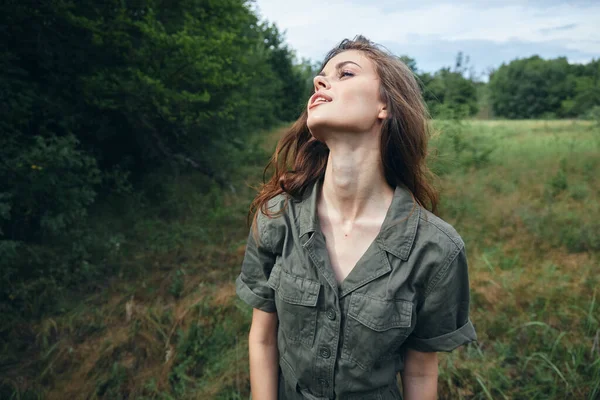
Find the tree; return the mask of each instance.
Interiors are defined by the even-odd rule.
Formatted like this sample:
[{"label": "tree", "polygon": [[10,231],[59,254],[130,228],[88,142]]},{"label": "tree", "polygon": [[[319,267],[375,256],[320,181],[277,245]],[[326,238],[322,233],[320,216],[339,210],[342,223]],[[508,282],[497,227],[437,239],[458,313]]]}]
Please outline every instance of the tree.
[{"label": "tree", "polygon": [[433,74],[427,72],[419,73],[416,60],[406,55],[399,56],[399,60],[408,66],[415,75],[421,86],[423,95],[432,116],[445,118],[450,116],[460,118],[474,115],[478,111],[476,82],[471,78],[465,78],[465,74],[468,69],[468,57],[465,58],[461,51],[457,56],[453,71],[449,67],[443,68]]},{"label": "tree", "polygon": [[418,74],[418,70],[416,60],[406,55],[403,55],[397,58],[401,61],[416,75]]},{"label": "tree", "polygon": [[600,107],[600,60],[593,60],[589,63],[584,65],[572,65],[571,68],[573,72],[575,84],[575,88],[573,96],[562,101],[561,106],[561,111],[564,116],[577,116],[584,115],[594,107]]},{"label": "tree", "polygon": [[420,74],[420,78],[423,88],[423,95],[432,115],[439,117],[447,117],[451,115],[460,118],[474,115],[478,111],[477,96],[477,88],[475,82],[466,78],[459,72],[451,71],[450,68],[443,68],[433,74],[427,73]]},{"label": "tree", "polygon": [[174,173],[198,170],[212,181],[225,185],[229,173],[239,164],[240,152],[250,134],[297,115],[306,83],[305,77],[294,63],[294,56],[275,25],[259,22],[246,0],[145,0],[135,1],[49,0],[32,3],[9,0],[0,4],[0,29],[3,39],[0,49],[0,100],[3,116],[0,127],[0,300],[36,294],[34,285],[21,285],[24,281],[45,282],[45,289],[73,284],[91,271],[102,271],[101,262],[93,268],[92,246],[102,242],[91,240],[86,227],[86,214],[93,203],[129,183],[139,192],[144,177],[167,166]]},{"label": "tree", "polygon": [[576,85],[574,76],[570,74],[570,69],[567,60],[563,57],[552,60],[544,60],[537,56],[524,59],[518,59],[503,65],[490,77],[490,92],[494,113],[498,116],[509,118],[538,118],[544,116],[563,116],[562,104],[564,100],[572,97],[575,93]]}]

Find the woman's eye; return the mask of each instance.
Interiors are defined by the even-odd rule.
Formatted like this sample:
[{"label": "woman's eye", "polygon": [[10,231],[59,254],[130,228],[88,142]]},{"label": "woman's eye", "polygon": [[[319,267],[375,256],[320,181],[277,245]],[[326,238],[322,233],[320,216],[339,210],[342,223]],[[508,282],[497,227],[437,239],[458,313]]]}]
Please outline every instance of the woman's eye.
[{"label": "woman's eye", "polygon": [[341,71],[340,73],[340,77],[349,76],[354,76],[354,74],[352,72],[348,71]]}]

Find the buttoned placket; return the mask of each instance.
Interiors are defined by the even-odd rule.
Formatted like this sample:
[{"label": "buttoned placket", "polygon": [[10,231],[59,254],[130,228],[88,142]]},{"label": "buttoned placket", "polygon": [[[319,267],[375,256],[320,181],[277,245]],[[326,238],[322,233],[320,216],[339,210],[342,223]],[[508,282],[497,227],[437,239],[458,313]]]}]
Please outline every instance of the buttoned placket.
[{"label": "buttoned placket", "polygon": [[[343,282],[338,285],[328,254],[324,236],[316,219],[317,211],[318,185],[315,185],[310,197],[305,198],[298,217],[300,228],[299,234],[303,247],[318,270],[321,280],[324,309],[319,311],[319,323],[325,328],[325,324],[329,325],[328,329],[320,329],[315,337],[314,372],[313,380],[315,388],[319,388],[319,393],[312,393],[324,399],[332,399],[335,395],[335,378],[334,373],[337,360],[342,349],[340,348],[342,315],[341,317],[343,299],[359,288],[392,271],[388,256],[388,252],[405,260],[411,246],[405,246],[400,254],[385,243],[389,233],[379,234]],[[415,215],[411,214],[410,244],[412,244],[420,211],[417,206]],[[382,228],[389,222],[390,215],[386,215]],[[399,240],[395,237],[393,242],[405,244],[406,240]],[[369,262],[370,268],[365,268],[364,262]],[[402,193],[397,191],[394,196]]]},{"label": "buttoned placket", "polygon": [[304,249],[308,252],[309,256],[317,268],[321,276],[325,281],[323,285],[324,289],[323,294],[326,309],[319,312],[325,314],[325,318],[319,320],[329,325],[328,329],[321,329],[320,334],[314,339],[319,341],[315,345],[316,350],[315,359],[315,374],[314,378],[316,385],[319,389],[318,395],[328,398],[334,398],[334,384],[335,380],[334,373],[336,360],[338,356],[338,346],[341,327],[340,308],[337,282],[330,264],[327,252],[322,249],[326,249],[324,237],[320,231],[315,230],[307,241],[303,244]]}]

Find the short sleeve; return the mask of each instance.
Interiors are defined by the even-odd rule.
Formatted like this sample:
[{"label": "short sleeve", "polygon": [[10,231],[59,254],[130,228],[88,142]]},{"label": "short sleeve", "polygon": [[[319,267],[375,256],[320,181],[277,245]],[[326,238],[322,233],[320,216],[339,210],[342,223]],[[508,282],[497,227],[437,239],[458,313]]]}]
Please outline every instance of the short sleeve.
[{"label": "short sleeve", "polygon": [[[275,312],[274,291],[266,284],[274,264],[276,256],[271,249],[266,232],[266,217],[259,211],[254,223],[250,231],[240,274],[236,280],[236,292],[240,299],[252,307],[267,312]],[[258,235],[254,234],[254,224],[257,224]]]},{"label": "short sleeve", "polygon": [[416,326],[413,332],[407,339],[406,346],[415,350],[425,352],[451,351],[460,346],[468,343],[477,340],[476,332],[469,318],[469,305],[470,301],[469,288],[468,267],[464,246],[455,251],[449,258],[428,286],[423,303],[417,309]]}]

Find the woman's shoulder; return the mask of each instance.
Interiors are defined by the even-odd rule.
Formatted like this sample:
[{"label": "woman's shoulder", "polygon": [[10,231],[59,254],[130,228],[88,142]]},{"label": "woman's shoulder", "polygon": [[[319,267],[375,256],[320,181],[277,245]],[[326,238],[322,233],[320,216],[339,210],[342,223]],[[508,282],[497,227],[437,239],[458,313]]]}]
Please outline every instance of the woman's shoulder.
[{"label": "woman's shoulder", "polygon": [[419,226],[419,230],[427,231],[429,234],[433,234],[437,240],[443,240],[453,244],[460,248],[464,247],[463,239],[453,226],[449,223],[425,208],[421,208]]},{"label": "woman's shoulder", "polygon": [[465,245],[461,236],[451,224],[425,208],[421,207],[418,226],[413,247],[413,253],[419,253],[426,252],[428,260],[437,260],[437,262],[451,261],[454,258],[462,251],[464,251]]},{"label": "woman's shoulder", "polygon": [[266,243],[271,243],[273,247],[283,239],[295,219],[289,217],[294,214],[294,203],[290,196],[284,192],[273,197],[266,202],[264,206],[259,208],[256,212],[256,221],[261,237]]},{"label": "woman's shoulder", "polygon": [[291,198],[288,194],[284,192],[276,195],[268,200],[263,207],[257,210],[257,218],[262,220],[261,222],[264,224],[275,222],[279,219],[283,218],[289,213],[290,203],[292,203]]},{"label": "woman's shoulder", "polygon": [[314,213],[315,194],[316,194],[315,184],[309,184],[296,196],[286,192],[280,193],[270,198],[258,212],[258,217],[263,220],[263,224],[282,224],[280,223],[292,224],[296,223],[303,208],[305,214],[309,214]]},{"label": "woman's shoulder", "polygon": [[424,208],[420,209],[418,228],[416,233],[413,247],[410,258],[415,263],[414,267],[418,269],[417,275],[424,281],[428,292],[444,276],[460,277],[464,268],[466,268],[466,253],[464,241],[458,232],[451,224]]}]

